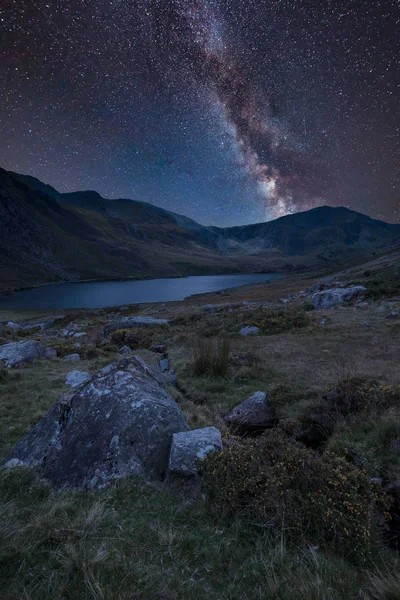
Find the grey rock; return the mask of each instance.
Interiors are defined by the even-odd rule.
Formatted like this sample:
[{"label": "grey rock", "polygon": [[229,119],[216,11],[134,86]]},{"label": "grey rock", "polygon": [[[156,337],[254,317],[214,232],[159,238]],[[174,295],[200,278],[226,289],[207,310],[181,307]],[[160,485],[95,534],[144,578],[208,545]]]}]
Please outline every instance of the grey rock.
[{"label": "grey rock", "polygon": [[312,297],[312,301],[314,308],[318,310],[329,309],[341,305],[345,302],[349,302],[363,296],[367,289],[363,286],[353,286],[346,288],[332,288],[315,293]]},{"label": "grey rock", "polygon": [[10,343],[0,346],[0,360],[4,362],[6,367],[11,367],[16,368],[22,365],[44,358],[45,353],[45,349],[41,342],[34,340],[27,340],[23,341]]},{"label": "grey rock", "polygon": [[151,351],[157,353],[164,353],[166,350],[166,345],[164,344],[160,344],[151,348]]},{"label": "grey rock", "polygon": [[23,467],[27,465],[22,461],[16,458],[15,458],[8,460],[3,466],[3,468],[10,469],[10,468]]},{"label": "grey rock", "polygon": [[272,413],[268,405],[266,394],[260,391],[255,393],[236,407],[223,417],[226,424],[232,429],[251,428],[263,428],[271,426],[273,423],[273,418]]},{"label": "grey rock", "polygon": [[169,371],[169,360],[165,358],[165,359],[160,360],[160,364],[159,362],[161,372],[165,372]]},{"label": "grey rock", "polygon": [[258,327],[252,326],[246,326],[241,329],[239,333],[243,336],[256,335],[260,334],[260,330]]},{"label": "grey rock", "polygon": [[175,386],[177,382],[177,377],[174,371],[168,371],[165,375],[167,382],[171,385]]},{"label": "grey rock", "polygon": [[67,374],[65,379],[65,383],[73,388],[78,386],[84,383],[90,379],[90,376],[88,372],[81,371],[77,370],[73,370]]},{"label": "grey rock", "polygon": [[14,331],[17,331],[21,329],[22,328],[21,325],[18,324],[11,321],[8,321],[6,325],[8,329],[10,329]]},{"label": "grey rock", "polygon": [[119,354],[124,355],[132,354],[132,350],[129,346],[125,345],[119,349]]},{"label": "grey rock", "polygon": [[312,294],[316,293],[320,291],[321,291],[322,286],[323,287],[321,283],[315,283],[307,289],[307,293],[308,292]]},{"label": "grey rock", "polygon": [[395,319],[399,317],[399,313],[400,312],[392,310],[386,317],[388,319]]},{"label": "grey rock", "polygon": [[78,338],[82,337],[87,336],[87,332],[79,332],[74,334],[73,333],[73,337]]},{"label": "grey rock", "polygon": [[326,323],[326,318],[325,320],[324,318],[320,320],[320,325],[324,326]]},{"label": "grey rock", "polygon": [[54,359],[57,358],[57,352],[54,348],[50,347],[46,347],[45,349],[44,358],[48,360]]},{"label": "grey rock", "polygon": [[173,435],[167,473],[168,477],[172,475],[185,476],[193,476],[197,474],[199,469],[199,461],[203,460],[209,452],[219,451],[222,450],[222,441],[220,431],[214,427],[207,427],[190,431],[174,433]]},{"label": "grey rock", "polygon": [[154,479],[161,479],[167,468],[172,435],[177,432],[188,430],[182,411],[171,396],[153,376],[154,370],[137,357],[131,356],[107,366],[97,373],[84,385],[73,389],[58,402],[13,449],[6,458],[6,461],[16,458],[30,466],[40,469],[41,474],[57,486],[96,488],[104,487],[114,480],[129,475],[139,475]]},{"label": "grey rock", "polygon": [[74,353],[69,355],[68,355],[63,358],[64,361],[72,361],[76,362],[81,360],[80,356],[78,353]]},{"label": "grey rock", "polygon": [[80,326],[75,322],[70,322],[66,327],[67,330],[71,332],[75,332],[79,330],[80,328]]},{"label": "grey rock", "polygon": [[111,333],[119,329],[133,329],[137,327],[148,326],[159,326],[168,325],[169,321],[166,319],[159,319],[151,317],[129,317],[120,319],[111,323],[104,328],[103,332],[103,336],[106,337]]}]

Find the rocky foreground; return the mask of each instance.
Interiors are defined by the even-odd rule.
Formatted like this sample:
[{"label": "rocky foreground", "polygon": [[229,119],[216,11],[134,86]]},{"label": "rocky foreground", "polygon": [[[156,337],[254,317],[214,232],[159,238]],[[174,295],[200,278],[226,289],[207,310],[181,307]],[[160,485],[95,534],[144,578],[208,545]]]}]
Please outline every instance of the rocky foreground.
[{"label": "rocky foreground", "polygon": [[0,329],[0,456],[3,466],[0,470],[0,582],[8,597],[65,598],[223,598],[394,598],[400,585],[394,577],[400,520],[399,446],[400,360],[400,294],[376,292],[375,276],[354,274],[307,280],[298,279],[225,292],[180,303],[49,314],[33,319],[5,318]]}]

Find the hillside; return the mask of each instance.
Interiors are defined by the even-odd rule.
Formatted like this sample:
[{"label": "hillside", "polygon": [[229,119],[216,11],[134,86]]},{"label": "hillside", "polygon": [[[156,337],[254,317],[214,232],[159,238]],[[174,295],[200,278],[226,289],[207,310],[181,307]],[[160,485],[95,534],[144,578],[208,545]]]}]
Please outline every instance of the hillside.
[{"label": "hillside", "polygon": [[332,208],[325,206],[265,223],[224,229],[203,226],[193,220],[147,203],[125,199],[107,200],[94,191],[87,191],[64,194],[32,177],[20,175],[0,169],[0,290],[16,289],[46,282],[89,279],[136,277],[178,276],[193,274],[240,272],[283,271],[349,261],[383,250],[400,241],[400,226],[388,224],[344,208]]}]

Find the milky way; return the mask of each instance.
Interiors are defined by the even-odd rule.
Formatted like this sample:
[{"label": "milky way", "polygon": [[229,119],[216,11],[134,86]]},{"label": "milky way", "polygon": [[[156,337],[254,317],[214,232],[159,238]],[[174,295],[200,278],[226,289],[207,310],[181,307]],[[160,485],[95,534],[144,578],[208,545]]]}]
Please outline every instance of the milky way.
[{"label": "milky way", "polygon": [[328,0],[320,3],[310,0],[116,0],[101,3],[91,0],[3,0],[0,9],[1,58],[0,87],[0,166],[34,175],[62,191],[94,188],[104,196],[141,199],[187,215],[207,224],[230,225],[270,219],[323,204],[344,205],[393,222],[399,221],[399,90],[396,33],[400,22],[398,9],[393,1]]}]

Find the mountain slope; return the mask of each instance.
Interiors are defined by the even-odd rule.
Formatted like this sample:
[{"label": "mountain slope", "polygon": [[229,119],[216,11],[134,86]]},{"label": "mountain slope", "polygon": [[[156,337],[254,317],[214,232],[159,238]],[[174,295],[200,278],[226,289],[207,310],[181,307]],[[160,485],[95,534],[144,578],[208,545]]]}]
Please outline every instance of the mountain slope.
[{"label": "mountain slope", "polygon": [[20,175],[0,169],[0,289],[5,290],[45,282],[99,278],[177,276],[181,275],[232,272],[252,272],[266,270],[282,270],[312,266],[364,256],[400,241],[400,226],[377,221],[359,213],[343,208],[320,207],[307,212],[286,216],[271,222],[232,228],[205,227],[188,218],[142,202],[123,199],[108,201],[93,191],[64,194],[32,177]]}]

